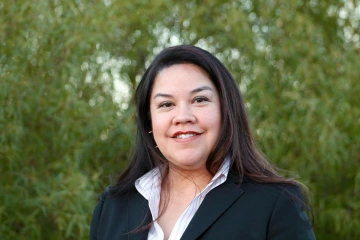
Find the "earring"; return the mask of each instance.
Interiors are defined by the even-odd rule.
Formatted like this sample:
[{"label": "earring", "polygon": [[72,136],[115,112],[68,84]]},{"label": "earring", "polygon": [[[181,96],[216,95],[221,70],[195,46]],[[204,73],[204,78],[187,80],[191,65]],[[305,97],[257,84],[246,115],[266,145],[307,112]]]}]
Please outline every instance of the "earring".
[{"label": "earring", "polygon": [[[150,131],[148,133],[150,134],[154,131]],[[155,147],[156,148],[158,148],[157,144]]]}]

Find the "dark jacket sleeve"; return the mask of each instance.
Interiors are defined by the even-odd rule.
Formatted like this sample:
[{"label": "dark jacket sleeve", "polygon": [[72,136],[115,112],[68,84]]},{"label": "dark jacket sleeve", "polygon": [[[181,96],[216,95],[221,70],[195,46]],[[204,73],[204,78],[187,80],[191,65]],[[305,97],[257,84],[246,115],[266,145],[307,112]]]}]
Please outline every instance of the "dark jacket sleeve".
[{"label": "dark jacket sleeve", "polygon": [[96,206],[94,210],[90,227],[90,240],[96,240],[97,238],[98,226],[102,211],[106,195],[106,192],[102,193]]},{"label": "dark jacket sleeve", "polygon": [[[282,192],[279,195],[274,207],[272,215],[270,221],[267,235],[268,239],[275,240],[311,240],[316,239],[313,229],[305,210],[303,206],[300,201],[291,197],[287,194]],[[299,195],[297,192],[296,194],[298,197]]]}]

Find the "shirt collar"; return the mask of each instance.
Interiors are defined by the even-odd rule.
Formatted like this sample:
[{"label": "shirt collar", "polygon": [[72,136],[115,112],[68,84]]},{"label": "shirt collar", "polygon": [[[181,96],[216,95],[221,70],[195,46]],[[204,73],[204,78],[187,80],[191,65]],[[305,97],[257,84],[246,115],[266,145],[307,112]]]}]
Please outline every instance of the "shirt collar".
[{"label": "shirt collar", "polygon": [[[141,177],[135,181],[135,186],[137,190],[145,199],[149,200],[152,189],[161,189],[161,173],[159,167],[156,167],[150,171],[145,174]],[[212,179],[209,184],[209,185],[215,181],[221,178],[223,180],[220,182],[224,182],[227,178],[229,172],[230,164],[230,158],[226,157],[217,172]]]}]

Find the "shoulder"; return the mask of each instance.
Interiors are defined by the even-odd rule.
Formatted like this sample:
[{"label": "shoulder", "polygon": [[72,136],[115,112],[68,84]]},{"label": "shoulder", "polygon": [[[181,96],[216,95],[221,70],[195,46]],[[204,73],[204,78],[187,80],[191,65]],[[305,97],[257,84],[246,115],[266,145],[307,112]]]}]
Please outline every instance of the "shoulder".
[{"label": "shoulder", "polygon": [[95,208],[93,213],[91,226],[97,225],[101,218],[104,213],[107,214],[107,212],[111,212],[113,208],[122,208],[120,207],[125,206],[128,204],[124,204],[126,200],[126,196],[125,194],[119,197],[118,197],[111,193],[111,189],[109,186],[105,191],[101,193],[98,199],[98,202]]},{"label": "shoulder", "polygon": [[301,188],[293,185],[285,184],[267,184],[251,182],[241,184],[244,191],[244,198],[247,195],[248,200],[256,210],[253,212],[258,212],[259,215],[266,213],[266,216],[268,224],[268,235],[269,239],[315,239],[315,238],[311,223],[307,214],[308,210]]},{"label": "shoulder", "polygon": [[260,183],[250,181],[241,183],[241,187],[244,191],[244,198],[253,205],[262,206],[259,208],[266,209],[272,211],[271,215],[275,213],[274,210],[288,212],[288,211],[301,212],[306,212],[308,209],[306,198],[303,194],[302,190],[299,186],[287,184],[269,183]]},{"label": "shoulder", "polygon": [[[129,209],[129,203],[138,197],[135,191],[130,191],[119,196],[117,196],[111,193],[110,188],[109,188],[100,195],[97,205],[94,210],[90,227],[90,239],[96,239],[97,236],[105,236],[112,233],[119,232],[125,232]],[[109,233],[109,229],[111,230]]]},{"label": "shoulder", "polygon": [[102,210],[104,211],[109,209],[107,208],[122,208],[127,207],[127,202],[129,201],[133,201],[137,199],[141,199],[142,197],[135,188],[132,189],[124,193],[118,194],[115,193],[111,187],[108,187],[105,191],[100,194],[98,201],[98,206],[102,206]]},{"label": "shoulder", "polygon": [[241,186],[244,190],[245,191],[249,193],[262,196],[266,196],[267,198],[276,199],[280,197],[283,197],[288,199],[292,201],[298,200],[300,201],[304,201],[304,197],[302,191],[302,189],[298,186],[289,184],[269,183],[260,183],[249,180],[245,180],[241,185]]}]

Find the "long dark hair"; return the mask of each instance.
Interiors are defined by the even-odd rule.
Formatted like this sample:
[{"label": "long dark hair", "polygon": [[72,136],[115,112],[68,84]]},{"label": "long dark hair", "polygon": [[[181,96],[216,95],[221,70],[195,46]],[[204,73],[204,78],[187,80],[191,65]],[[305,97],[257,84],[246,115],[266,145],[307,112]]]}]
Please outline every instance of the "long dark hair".
[{"label": "long dark hair", "polygon": [[[206,165],[207,170],[213,175],[215,174],[226,157],[230,156],[230,165],[231,171],[235,172],[239,177],[240,181],[245,177],[255,182],[268,183],[277,183],[296,186],[304,189],[301,184],[293,179],[283,177],[279,175],[275,169],[257,147],[250,129],[244,100],[239,90],[236,82],[225,66],[214,56],[208,52],[198,47],[186,45],[181,45],[164,49],[153,61],[144,74],[138,87],[136,92],[137,114],[137,124],[138,128],[136,144],[132,158],[128,167],[120,176],[112,187],[111,192],[116,195],[120,195],[133,190],[135,181],[147,172],[154,168],[167,163],[167,161],[156,146],[153,136],[149,133],[151,130],[150,101],[150,97],[155,78],[161,70],[176,64],[194,64],[206,71],[209,77],[216,87],[219,94],[220,99],[222,119],[221,134],[216,145],[209,155]],[[165,180],[167,176],[163,176]]]}]

